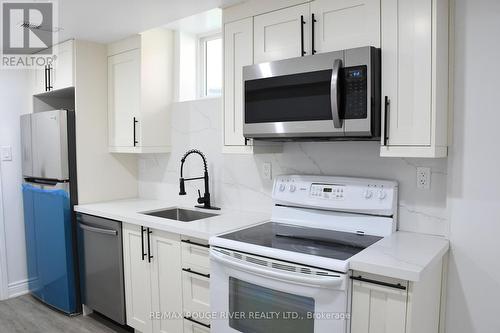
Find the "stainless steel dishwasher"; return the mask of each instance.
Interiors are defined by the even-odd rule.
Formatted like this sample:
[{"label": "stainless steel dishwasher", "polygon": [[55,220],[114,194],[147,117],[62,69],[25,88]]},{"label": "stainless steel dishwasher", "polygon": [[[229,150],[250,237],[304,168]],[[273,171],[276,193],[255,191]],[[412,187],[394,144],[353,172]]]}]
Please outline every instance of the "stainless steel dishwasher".
[{"label": "stainless steel dishwasher", "polygon": [[121,222],[83,214],[77,214],[79,261],[82,303],[97,312],[123,325],[126,323],[123,263],[122,238],[122,226]]}]

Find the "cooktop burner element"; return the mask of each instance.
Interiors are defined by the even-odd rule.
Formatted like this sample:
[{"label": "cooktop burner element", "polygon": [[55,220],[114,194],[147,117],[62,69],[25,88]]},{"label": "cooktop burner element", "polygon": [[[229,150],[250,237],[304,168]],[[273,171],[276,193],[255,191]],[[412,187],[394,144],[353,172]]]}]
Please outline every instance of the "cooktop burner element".
[{"label": "cooktop burner element", "polygon": [[382,238],[382,237],[330,230],[320,229],[274,222],[270,222],[241,230],[220,236],[221,238],[277,249],[341,260],[346,260]]}]

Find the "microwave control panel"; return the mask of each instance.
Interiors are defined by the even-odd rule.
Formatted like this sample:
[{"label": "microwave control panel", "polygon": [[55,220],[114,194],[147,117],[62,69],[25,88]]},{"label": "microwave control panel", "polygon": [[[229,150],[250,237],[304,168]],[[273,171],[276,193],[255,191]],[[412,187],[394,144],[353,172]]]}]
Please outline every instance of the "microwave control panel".
[{"label": "microwave control panel", "polygon": [[367,118],[367,100],[368,96],[367,85],[367,66],[357,66],[351,67],[343,68],[343,75],[344,79],[343,86],[344,93],[342,95],[343,97],[344,119],[363,119]]}]

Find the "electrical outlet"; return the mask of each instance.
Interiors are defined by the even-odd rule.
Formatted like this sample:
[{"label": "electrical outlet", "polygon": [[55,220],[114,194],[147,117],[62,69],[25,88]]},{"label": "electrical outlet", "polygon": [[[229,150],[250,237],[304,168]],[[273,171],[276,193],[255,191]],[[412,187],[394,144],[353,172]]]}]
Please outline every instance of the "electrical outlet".
[{"label": "electrical outlet", "polygon": [[272,180],[272,164],[269,162],[264,162],[262,165],[262,170],[263,178],[267,180]]},{"label": "electrical outlet", "polygon": [[430,189],[431,181],[431,169],[427,167],[417,167],[416,170],[417,188],[425,190],[429,190]]}]

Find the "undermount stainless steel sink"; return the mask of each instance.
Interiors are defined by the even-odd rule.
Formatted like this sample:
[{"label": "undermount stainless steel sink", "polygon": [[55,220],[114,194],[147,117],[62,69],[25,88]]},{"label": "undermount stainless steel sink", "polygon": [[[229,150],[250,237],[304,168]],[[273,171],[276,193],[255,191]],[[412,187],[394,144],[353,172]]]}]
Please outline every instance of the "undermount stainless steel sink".
[{"label": "undermount stainless steel sink", "polygon": [[167,219],[180,221],[183,222],[189,222],[193,221],[207,218],[217,216],[217,214],[213,214],[209,213],[192,210],[183,209],[181,208],[171,208],[171,209],[149,212],[145,212],[141,214],[159,217]]}]

